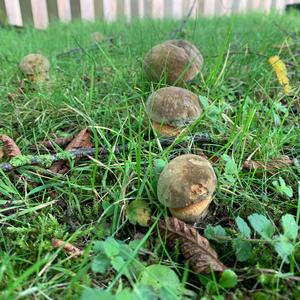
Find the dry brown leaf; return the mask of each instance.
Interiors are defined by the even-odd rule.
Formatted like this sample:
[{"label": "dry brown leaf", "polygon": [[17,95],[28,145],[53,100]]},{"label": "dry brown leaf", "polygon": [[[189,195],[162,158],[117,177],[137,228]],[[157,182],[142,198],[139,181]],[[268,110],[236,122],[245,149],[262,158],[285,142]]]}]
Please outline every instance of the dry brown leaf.
[{"label": "dry brown leaf", "polygon": [[211,272],[211,271],[220,272],[224,271],[226,268],[223,264],[218,258],[217,254],[213,248],[210,245],[207,239],[201,236],[196,229],[188,225],[174,217],[163,220],[159,223],[161,233],[166,235],[167,241],[170,247],[174,247],[177,239],[182,254],[189,262],[194,271],[198,273],[203,273],[207,274]]},{"label": "dry brown leaf", "polygon": [[5,153],[4,154],[4,150],[3,147],[0,147],[0,162],[3,158]]},{"label": "dry brown leaf", "polygon": [[56,248],[64,247],[63,248],[67,254],[74,257],[81,256],[83,255],[83,251],[76,247],[70,243],[66,242],[65,241],[54,238],[52,238],[51,242],[53,247]]},{"label": "dry brown leaf", "polygon": [[54,141],[48,140],[41,141],[36,144],[30,146],[31,149],[38,149],[42,148],[49,150],[54,150],[57,148],[54,146],[58,145],[60,147],[64,148],[73,140],[74,136],[70,136],[72,137],[60,138],[55,138]]},{"label": "dry brown leaf", "polygon": [[19,148],[16,144],[9,136],[5,135],[0,135],[0,140],[3,142],[4,146],[3,148],[6,155],[10,158],[20,155],[21,155],[21,152]]},{"label": "dry brown leaf", "polygon": [[272,171],[283,168],[289,166],[293,164],[293,162],[288,156],[284,155],[280,157],[269,161],[267,162],[258,161],[254,160],[247,160],[242,164],[242,168],[244,169],[251,170],[261,170]]},{"label": "dry brown leaf", "polygon": [[[67,146],[65,149],[67,151],[74,149],[81,148],[92,148],[92,144],[90,138],[90,134],[88,128],[85,128],[78,133]],[[50,169],[52,172],[59,173],[63,174],[67,172],[69,169],[68,163],[65,161],[61,160],[56,162],[52,165]]]}]

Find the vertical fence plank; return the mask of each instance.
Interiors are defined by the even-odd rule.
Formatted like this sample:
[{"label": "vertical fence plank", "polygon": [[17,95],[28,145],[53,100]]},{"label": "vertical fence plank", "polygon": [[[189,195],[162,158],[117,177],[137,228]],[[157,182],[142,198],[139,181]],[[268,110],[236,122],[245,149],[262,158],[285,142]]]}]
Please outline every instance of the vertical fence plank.
[{"label": "vertical fence plank", "polygon": [[259,10],[260,8],[260,0],[252,0],[251,3],[251,9],[255,11]]},{"label": "vertical fence plank", "polygon": [[103,6],[104,18],[108,21],[112,21],[116,19],[117,11],[117,5],[116,0],[103,0]]},{"label": "vertical fence plank", "polygon": [[81,18],[84,20],[89,21],[93,21],[95,18],[95,13],[94,0],[80,0],[80,4]]},{"label": "vertical fence plank", "polygon": [[31,0],[31,4],[32,14],[33,18],[34,26],[39,29],[44,29],[48,27],[49,20],[48,19],[48,13],[47,4],[46,0]]},{"label": "vertical fence plank", "polygon": [[279,11],[283,11],[285,8],[285,2],[287,1],[281,0],[275,0],[274,8]]},{"label": "vertical fence plank", "polygon": [[5,0],[5,4],[6,12],[8,19],[9,24],[13,25],[22,26],[23,24],[22,17],[21,13],[19,0]]},{"label": "vertical fence plank", "polygon": [[193,10],[192,10],[190,18],[194,19],[195,17],[196,19],[197,9],[197,8],[199,0],[196,0],[195,5],[194,4],[194,0],[184,0],[184,16],[186,16],[189,12],[193,5]]},{"label": "vertical fence plank", "polygon": [[164,0],[152,0],[152,17],[155,19],[162,19],[164,16]]},{"label": "vertical fence plank", "polygon": [[215,13],[215,0],[206,0],[204,1],[204,5],[203,12],[204,16],[213,16]]},{"label": "vertical fence plank", "polygon": [[171,7],[172,17],[176,19],[183,17],[182,16],[182,0],[172,0],[172,9]]},{"label": "vertical fence plank", "polygon": [[229,15],[231,14],[233,10],[234,0],[224,0],[220,1],[218,14],[221,15]]},{"label": "vertical fence plank", "polygon": [[124,14],[127,20],[129,21],[131,18],[131,1],[129,0],[124,0]]},{"label": "vertical fence plank", "polygon": [[71,11],[70,0],[57,0],[57,6],[59,19],[63,22],[69,22],[71,19]]},{"label": "vertical fence plank", "polygon": [[145,14],[145,5],[144,0],[139,0],[138,3],[138,12],[139,18],[144,18]]},{"label": "vertical fence plank", "polygon": [[241,12],[245,12],[247,9],[247,0],[240,0],[238,4],[238,11]]},{"label": "vertical fence plank", "polygon": [[266,12],[269,12],[271,9],[272,4],[272,0],[267,0],[263,1],[261,9]]}]

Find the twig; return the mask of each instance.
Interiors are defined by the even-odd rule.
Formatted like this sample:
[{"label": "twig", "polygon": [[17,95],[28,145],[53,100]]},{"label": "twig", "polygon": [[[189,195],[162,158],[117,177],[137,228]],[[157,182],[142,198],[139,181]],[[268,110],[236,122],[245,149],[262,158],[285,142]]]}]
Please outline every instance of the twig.
[{"label": "twig", "polygon": [[177,35],[183,31],[183,29],[186,25],[192,14],[194,8],[197,2],[197,0],[194,0],[194,1],[187,15],[182,21],[178,27],[173,31],[172,32],[170,37],[171,39],[175,39]]},{"label": "twig", "polygon": [[[47,167],[53,163],[60,160],[77,159],[83,157],[93,156],[96,152],[96,148],[78,148],[73,150],[65,151],[59,153],[40,155],[35,156],[31,155],[15,157],[7,163],[0,163],[0,169],[5,172],[9,172],[19,167],[34,165],[43,166],[47,165]],[[180,143],[188,141],[203,143],[213,143],[212,138],[207,134],[195,134],[182,139],[184,140]],[[129,150],[130,144],[126,144],[124,145],[117,145],[113,151],[116,154]],[[170,146],[175,142],[174,138],[164,138],[159,140],[161,145],[162,146]],[[112,151],[107,148],[98,148],[98,156],[106,155]]]}]

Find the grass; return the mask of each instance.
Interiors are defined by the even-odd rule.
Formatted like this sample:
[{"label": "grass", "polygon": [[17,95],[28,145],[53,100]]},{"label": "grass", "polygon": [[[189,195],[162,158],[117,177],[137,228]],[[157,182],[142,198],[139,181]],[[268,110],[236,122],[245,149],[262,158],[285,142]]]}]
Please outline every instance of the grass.
[{"label": "grass", "polygon": [[[232,249],[212,242],[222,261],[239,275],[239,283],[234,289],[209,289],[176,252],[169,251],[157,237],[157,220],[168,212],[157,202],[153,166],[154,159],[169,159],[184,153],[196,153],[200,147],[191,143],[180,148],[174,146],[162,148],[158,140],[145,144],[153,135],[149,121],[144,112],[144,102],[152,91],[166,85],[162,82],[158,84],[147,81],[142,70],[143,56],[153,45],[168,38],[178,23],[171,21],[147,21],[129,23],[118,22],[110,24],[93,23],[52,24],[47,31],[37,31],[30,27],[19,30],[6,28],[0,31],[2,46],[0,50],[0,133],[9,135],[17,142],[23,154],[33,154],[29,146],[45,139],[53,139],[53,134],[63,137],[79,132],[81,128],[90,127],[94,147],[106,147],[112,151],[107,156],[82,161],[71,168],[71,172],[64,176],[55,175],[36,167],[25,167],[18,170],[15,176],[2,173],[0,180],[0,246],[0,286],[3,299],[79,299],[85,287],[98,287],[116,292],[137,283],[138,279],[131,280],[112,270],[103,276],[90,270],[92,242],[111,236],[126,243],[138,238],[141,242],[135,252],[135,260],[146,265],[157,263],[173,268],[187,289],[194,291],[199,298],[206,296],[210,299],[220,296],[242,299],[249,297],[256,299],[295,299],[299,297],[300,251],[299,246],[293,257],[293,267],[285,262],[265,243],[255,243],[250,260],[238,263]],[[201,75],[187,85],[188,89],[208,99],[208,105],[204,114],[193,127],[193,131],[209,133],[217,140],[215,144],[202,146],[206,155],[221,157],[214,167],[218,178],[218,185],[210,215],[200,229],[201,235],[206,224],[225,226],[232,233],[237,232],[233,222],[237,216],[244,218],[255,212],[266,215],[280,228],[280,217],[286,213],[299,216],[299,171],[296,167],[282,168],[271,174],[266,172],[244,171],[240,168],[245,158],[254,153],[253,159],[267,161],[284,154],[299,159],[300,134],[299,125],[299,24],[299,15],[271,15],[267,17],[263,15],[252,15],[190,20],[182,35],[201,49],[205,62]],[[19,59],[31,52],[40,52],[51,61],[51,80],[48,85],[26,90],[21,96],[8,99],[7,95],[16,91],[22,76],[18,69]],[[130,224],[126,211],[128,204],[136,198],[145,200],[151,206],[154,223],[145,228]],[[285,97],[268,62],[268,57],[278,54],[286,62],[290,81],[293,88],[293,96]],[[53,249],[50,242],[53,237],[69,241],[85,250],[83,258],[70,258],[60,249]],[[113,42],[100,44],[93,50],[89,50],[90,32],[99,31],[113,38]],[[289,197],[279,192],[272,183],[280,177],[293,189],[293,196]],[[81,47],[83,51],[74,55],[57,58],[56,54],[74,47]],[[129,144],[129,149],[117,155],[112,150],[119,144]],[[228,167],[227,161],[235,163],[237,171],[232,173]],[[147,255],[136,255],[141,246]],[[9,208],[3,205],[10,202]]]}]

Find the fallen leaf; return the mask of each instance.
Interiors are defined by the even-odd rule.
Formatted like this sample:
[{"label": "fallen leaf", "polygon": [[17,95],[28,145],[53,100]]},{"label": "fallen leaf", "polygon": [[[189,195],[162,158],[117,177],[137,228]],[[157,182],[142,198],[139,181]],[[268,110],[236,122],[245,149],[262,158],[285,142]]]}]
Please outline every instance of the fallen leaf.
[{"label": "fallen leaf", "polygon": [[74,136],[70,136],[72,137],[58,138],[54,139],[53,141],[49,140],[45,140],[37,143],[37,145],[33,145],[29,148],[34,149],[38,149],[41,147],[45,148],[48,150],[56,150],[56,145],[60,147],[65,148],[74,138]]},{"label": "fallen leaf", "polygon": [[[73,149],[82,148],[92,148],[92,144],[90,138],[90,134],[88,128],[85,128],[78,133],[67,146],[64,151],[68,151]],[[64,161],[65,160],[61,160],[56,162],[51,166],[50,170],[53,172],[62,174],[66,173],[69,169],[68,162]]]},{"label": "fallen leaf", "polygon": [[140,226],[144,226],[144,227],[148,226],[149,222],[151,218],[151,210],[147,202],[140,199],[136,199],[129,204],[126,211],[128,218],[131,223],[135,225],[137,222]]},{"label": "fallen leaf", "polygon": [[70,243],[66,242],[65,241],[54,238],[52,238],[51,242],[53,247],[56,248],[64,247],[63,248],[67,254],[73,257],[81,256],[83,255],[83,251],[76,247]]},{"label": "fallen leaf", "polygon": [[0,162],[3,158],[5,153],[4,154],[4,150],[3,147],[0,147]]},{"label": "fallen leaf", "polygon": [[242,168],[244,169],[251,170],[261,170],[272,171],[283,168],[289,166],[293,165],[293,160],[291,160],[288,156],[284,155],[282,156],[266,162],[259,161],[253,160],[247,160],[242,164]]},{"label": "fallen leaf", "polygon": [[3,149],[6,155],[10,158],[20,155],[21,155],[21,152],[19,148],[16,144],[9,136],[5,135],[0,135],[0,139],[3,143],[4,145]]},{"label": "fallen leaf", "polygon": [[223,264],[218,258],[217,254],[213,248],[210,245],[207,239],[201,236],[196,229],[188,225],[174,217],[164,220],[160,221],[159,225],[161,233],[166,235],[167,241],[170,246],[174,247],[177,239],[180,250],[183,255],[189,262],[194,271],[198,273],[203,273],[207,274],[211,272],[211,271],[220,272],[224,271],[226,268]]}]

